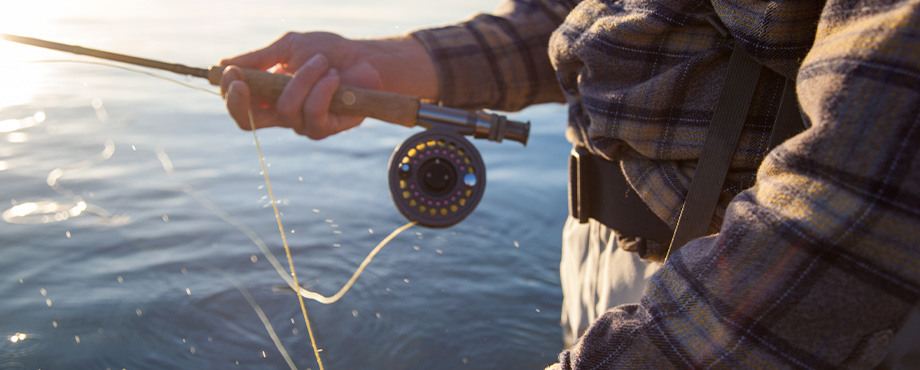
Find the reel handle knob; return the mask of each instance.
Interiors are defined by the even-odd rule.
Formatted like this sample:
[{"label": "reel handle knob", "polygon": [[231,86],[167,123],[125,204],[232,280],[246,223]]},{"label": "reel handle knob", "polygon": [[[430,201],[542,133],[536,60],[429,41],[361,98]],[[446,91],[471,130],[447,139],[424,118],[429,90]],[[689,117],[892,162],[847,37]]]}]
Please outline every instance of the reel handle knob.
[{"label": "reel handle knob", "polygon": [[[350,115],[371,117],[376,119],[409,127],[415,127],[420,104],[419,98],[414,96],[342,85],[335,93],[330,108],[330,112]],[[279,97],[288,83],[292,79],[290,75],[257,70],[245,68],[241,68],[246,82],[253,94],[274,101]],[[208,81],[214,85],[219,85],[225,66],[211,66],[208,70]]]}]

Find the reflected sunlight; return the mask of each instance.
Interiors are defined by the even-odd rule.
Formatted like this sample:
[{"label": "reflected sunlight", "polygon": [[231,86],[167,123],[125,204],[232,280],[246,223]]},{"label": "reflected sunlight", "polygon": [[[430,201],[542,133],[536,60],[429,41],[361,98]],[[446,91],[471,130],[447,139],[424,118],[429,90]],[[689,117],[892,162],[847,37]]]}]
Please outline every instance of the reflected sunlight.
[{"label": "reflected sunlight", "polygon": [[27,335],[23,333],[17,333],[15,334],[10,336],[9,339],[10,342],[15,343],[25,340],[27,337]]},{"label": "reflected sunlight", "polygon": [[79,216],[88,210],[88,206],[85,202],[81,201],[73,203],[67,202],[40,201],[38,202],[31,202],[15,205],[2,213],[3,220],[9,223],[16,224],[41,224],[64,221]]},{"label": "reflected sunlight", "polygon": [[[39,85],[46,73],[46,67],[27,62],[48,58],[49,52],[37,48],[0,40],[0,100],[0,110],[9,106],[28,103],[39,90]],[[27,1],[5,2],[0,17],[0,33],[39,37],[53,36],[62,31],[57,24],[63,19],[72,15],[81,2],[70,2],[63,0],[46,0],[42,1]]]}]

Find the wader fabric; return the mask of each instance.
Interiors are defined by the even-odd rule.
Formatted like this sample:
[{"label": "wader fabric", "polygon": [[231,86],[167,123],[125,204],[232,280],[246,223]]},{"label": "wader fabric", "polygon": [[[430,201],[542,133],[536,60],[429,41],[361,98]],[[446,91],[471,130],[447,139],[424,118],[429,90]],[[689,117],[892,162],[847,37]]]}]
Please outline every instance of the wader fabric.
[{"label": "wader fabric", "polygon": [[583,224],[570,216],[566,221],[563,231],[560,273],[563,296],[562,315],[561,319],[566,347],[571,346],[598,317],[609,309],[622,304],[637,303],[644,292],[648,278],[659,268],[659,263],[640,259],[637,253],[629,252],[620,247],[615,233],[604,225],[592,219]]}]

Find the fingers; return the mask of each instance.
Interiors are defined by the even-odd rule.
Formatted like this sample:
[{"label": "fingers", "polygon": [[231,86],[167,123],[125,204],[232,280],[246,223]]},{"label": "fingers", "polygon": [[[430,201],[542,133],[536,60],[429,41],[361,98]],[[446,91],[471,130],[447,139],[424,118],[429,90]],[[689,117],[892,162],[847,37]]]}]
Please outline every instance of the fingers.
[{"label": "fingers", "polygon": [[[228,67],[224,72],[221,81],[221,92],[226,100],[226,106],[229,113],[239,127],[243,130],[251,130],[254,122],[256,128],[276,126],[278,121],[277,116],[275,112],[252,104],[252,97],[249,89],[243,80],[243,73],[236,67]],[[253,122],[250,121],[249,113],[251,110],[253,114]]]},{"label": "fingers", "polygon": [[323,77],[319,79],[313,87],[310,95],[302,107],[302,114],[305,123],[303,129],[296,132],[314,139],[320,139],[343,130],[339,126],[337,119],[338,116],[330,115],[329,110],[334,94],[340,85],[340,78],[336,69],[330,69]]},{"label": "fingers", "polygon": [[299,68],[295,73],[276,103],[276,109],[281,120],[284,125],[293,129],[298,133],[314,139],[320,139],[336,132],[334,123],[328,111],[334,93],[340,84],[338,72],[334,69],[329,69],[329,61],[323,54],[317,54]]},{"label": "fingers", "polygon": [[[314,139],[319,139],[355,126],[361,122],[362,117],[349,117],[330,114],[328,110],[335,92],[340,87],[340,78],[338,70],[330,68],[330,59],[323,53],[312,54],[301,50],[295,57],[289,56],[291,44],[297,43],[298,34],[289,34],[265,48],[222,61],[221,65],[229,65],[224,71],[220,82],[221,92],[225,98],[228,111],[241,129],[251,130],[249,112],[253,112],[256,128],[276,126],[290,127],[298,133]],[[276,72],[289,72],[288,68],[296,68],[290,81],[274,104],[266,104],[264,99],[254,95],[246,84],[244,75],[238,66],[263,70],[269,67],[277,67]]]},{"label": "fingers", "polygon": [[304,130],[304,118],[302,113],[302,109],[315,83],[326,73],[329,66],[328,58],[321,54],[316,54],[299,68],[293,75],[291,80],[284,89],[276,103],[276,108],[283,123],[299,132]]}]

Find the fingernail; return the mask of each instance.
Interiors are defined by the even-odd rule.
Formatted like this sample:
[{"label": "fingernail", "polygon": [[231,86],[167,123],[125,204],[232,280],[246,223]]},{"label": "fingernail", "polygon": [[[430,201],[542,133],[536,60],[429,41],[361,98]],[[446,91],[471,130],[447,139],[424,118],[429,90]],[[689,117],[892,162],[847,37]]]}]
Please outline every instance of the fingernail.
[{"label": "fingernail", "polygon": [[307,63],[307,65],[311,67],[320,67],[326,64],[327,61],[324,55],[320,54],[315,54]]}]

